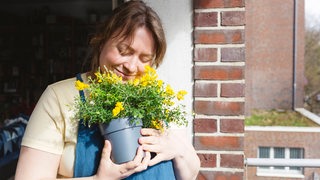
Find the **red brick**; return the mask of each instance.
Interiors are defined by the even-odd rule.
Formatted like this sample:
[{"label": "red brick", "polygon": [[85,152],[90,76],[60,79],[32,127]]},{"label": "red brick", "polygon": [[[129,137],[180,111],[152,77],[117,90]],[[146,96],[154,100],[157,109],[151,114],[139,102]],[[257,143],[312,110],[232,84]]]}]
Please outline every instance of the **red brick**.
[{"label": "red brick", "polygon": [[243,11],[226,11],[221,13],[221,25],[224,26],[241,26],[245,25],[245,12]]},{"label": "red brick", "polygon": [[245,60],[245,48],[241,47],[242,48],[222,48],[221,51],[221,61],[224,62],[244,62]]},{"label": "red brick", "polygon": [[197,180],[243,180],[244,174],[241,172],[229,172],[211,171],[200,171],[197,177]]},{"label": "red brick", "polygon": [[225,84],[221,84],[221,97],[244,97],[245,95],[245,84],[239,83],[223,83]]},{"label": "red brick", "polygon": [[216,167],[216,154],[198,154],[198,156],[201,162],[201,167],[207,167],[211,168]]},{"label": "red brick", "polygon": [[194,33],[194,43],[199,44],[240,44],[244,43],[244,37],[245,39],[244,31],[240,29],[238,30],[195,30]]},{"label": "red brick", "polygon": [[217,49],[215,48],[195,48],[194,53],[194,61],[212,62],[216,62],[217,60]]},{"label": "red brick", "polygon": [[198,13],[195,13],[194,18],[194,26],[199,27],[213,27],[217,26],[217,12],[202,12]]},{"label": "red brick", "polygon": [[245,0],[194,0],[194,8],[197,9],[215,8],[220,8],[227,7],[225,8],[238,7],[244,7],[245,5]]},{"label": "red brick", "polygon": [[243,155],[224,154],[221,154],[220,157],[221,158],[220,161],[220,165],[221,167],[234,168],[243,168],[244,163],[244,159]]},{"label": "red brick", "polygon": [[195,136],[194,139],[194,145],[196,150],[219,150],[228,151],[243,150],[243,137],[229,136]]},{"label": "red brick", "polygon": [[199,82],[196,81],[195,83],[194,90],[194,96],[197,97],[217,97],[217,84],[215,83]]},{"label": "red brick", "polygon": [[196,179],[197,180],[214,180],[214,173],[216,172],[210,171],[200,171]]},{"label": "red brick", "polygon": [[194,125],[193,123],[194,127],[193,125],[194,131],[196,133],[213,133],[217,132],[217,123],[216,119],[194,119]]},{"label": "red brick", "polygon": [[221,119],[220,122],[220,132],[225,133],[244,133],[244,120],[240,119]]},{"label": "red brick", "polygon": [[244,77],[244,69],[243,67],[235,66],[195,66],[195,74],[194,79],[211,80],[242,80]]},{"label": "red brick", "polygon": [[233,115],[234,116],[239,115],[243,115],[244,113],[244,102],[234,102],[214,101],[202,101],[196,100],[194,104],[195,113],[198,114],[212,115],[229,116]]}]

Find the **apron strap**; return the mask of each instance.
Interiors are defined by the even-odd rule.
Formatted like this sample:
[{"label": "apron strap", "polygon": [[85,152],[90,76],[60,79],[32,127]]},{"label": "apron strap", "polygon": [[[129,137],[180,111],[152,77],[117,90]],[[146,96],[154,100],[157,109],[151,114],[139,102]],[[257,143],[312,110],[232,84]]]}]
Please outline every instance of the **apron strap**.
[{"label": "apron strap", "polygon": [[[82,118],[79,122],[77,141],[75,154],[74,171],[74,177],[87,177],[96,174],[99,164],[101,156],[101,152],[103,147],[104,141],[103,136],[101,136],[100,129],[99,131],[98,125],[92,125],[90,128],[84,124]],[[80,89],[79,94],[82,101],[85,101],[85,98],[84,91]],[[83,80],[80,73],[76,75],[77,79],[78,81],[79,79],[82,83],[84,81]]]}]

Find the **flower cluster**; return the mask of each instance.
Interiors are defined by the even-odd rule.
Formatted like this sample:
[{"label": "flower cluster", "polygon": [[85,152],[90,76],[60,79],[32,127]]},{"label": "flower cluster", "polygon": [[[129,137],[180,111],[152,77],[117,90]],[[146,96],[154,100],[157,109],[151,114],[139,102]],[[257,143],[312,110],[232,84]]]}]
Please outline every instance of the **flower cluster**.
[{"label": "flower cluster", "polygon": [[89,85],[76,80],[75,86],[79,90],[85,90],[87,95],[86,101],[82,101],[80,97],[76,99],[76,118],[81,119],[89,125],[97,123],[108,123],[114,119],[126,117],[133,117],[133,119],[142,119],[143,127],[159,129],[162,130],[166,128],[172,123],[183,126],[187,125],[185,106],[177,102],[184,99],[184,97],[187,93],[186,91],[182,90],[175,93],[170,85],[166,85],[163,81],[158,79],[158,76],[155,70],[149,66],[145,66],[145,73],[141,76],[129,81],[123,81],[121,77],[116,75],[114,72],[107,70],[103,73],[97,72],[95,74],[95,78],[89,78]]}]

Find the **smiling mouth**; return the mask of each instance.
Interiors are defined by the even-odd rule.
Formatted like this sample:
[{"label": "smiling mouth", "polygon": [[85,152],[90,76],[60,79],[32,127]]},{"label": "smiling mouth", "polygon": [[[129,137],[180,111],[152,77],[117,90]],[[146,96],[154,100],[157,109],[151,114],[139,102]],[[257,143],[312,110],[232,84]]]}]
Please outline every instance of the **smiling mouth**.
[{"label": "smiling mouth", "polygon": [[115,73],[122,77],[124,79],[130,79],[136,77],[137,74],[127,74],[121,71],[116,68],[113,69],[116,71]]}]

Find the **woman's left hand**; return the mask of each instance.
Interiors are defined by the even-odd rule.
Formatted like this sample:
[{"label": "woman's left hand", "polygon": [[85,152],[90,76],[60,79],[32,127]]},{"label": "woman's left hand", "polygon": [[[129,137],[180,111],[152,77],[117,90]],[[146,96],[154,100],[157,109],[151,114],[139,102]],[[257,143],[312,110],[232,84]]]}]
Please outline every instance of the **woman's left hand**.
[{"label": "woman's left hand", "polygon": [[148,166],[152,166],[160,162],[169,160],[173,160],[174,166],[175,175],[177,179],[185,180],[186,179],[191,180],[196,178],[200,168],[200,160],[196,153],[194,148],[188,138],[186,129],[168,129],[163,132],[158,130],[147,128],[142,128],[141,133],[142,137],[139,138],[139,142],[141,145],[143,150],[149,152],[155,152],[156,156],[148,162]]},{"label": "woman's left hand", "polygon": [[176,157],[179,153],[184,152],[179,148],[183,147],[181,139],[178,135],[171,130],[164,130],[166,131],[162,132],[159,130],[154,129],[150,128],[142,128],[141,133],[142,137],[140,137],[139,142],[141,144],[144,151],[153,152],[157,154],[154,158],[150,160],[149,165],[150,166],[152,166],[162,161],[170,160]]}]

